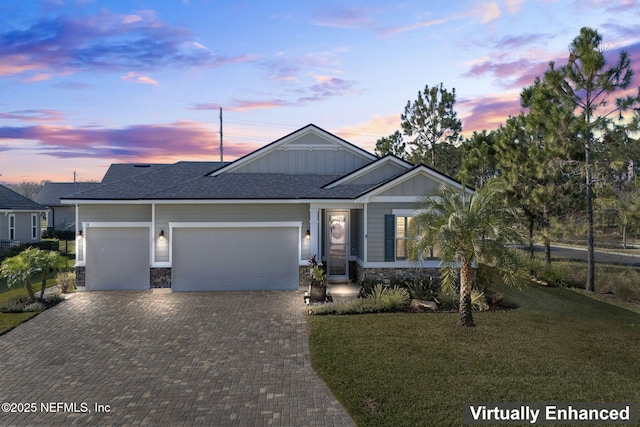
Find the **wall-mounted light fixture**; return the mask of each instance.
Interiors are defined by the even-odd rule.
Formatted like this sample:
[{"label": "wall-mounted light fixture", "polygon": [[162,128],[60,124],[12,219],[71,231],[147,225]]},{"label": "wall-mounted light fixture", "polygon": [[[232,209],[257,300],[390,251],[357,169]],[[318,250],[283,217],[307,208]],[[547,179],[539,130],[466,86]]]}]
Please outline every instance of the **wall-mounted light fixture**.
[{"label": "wall-mounted light fixture", "polygon": [[164,230],[161,230],[159,234],[159,239],[160,241],[164,241],[165,239],[165,235]]},{"label": "wall-mounted light fixture", "polygon": [[83,234],[82,230],[79,230],[77,234],[78,239],[82,239],[83,235]]},{"label": "wall-mounted light fixture", "polygon": [[311,237],[310,231],[308,228],[305,235],[306,240],[310,240],[310,235]]}]

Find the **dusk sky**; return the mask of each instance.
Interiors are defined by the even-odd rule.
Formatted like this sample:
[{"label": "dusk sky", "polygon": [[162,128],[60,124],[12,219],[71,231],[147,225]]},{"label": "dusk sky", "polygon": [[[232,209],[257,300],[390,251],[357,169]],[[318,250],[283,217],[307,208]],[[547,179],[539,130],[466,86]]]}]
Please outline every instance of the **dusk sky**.
[{"label": "dusk sky", "polygon": [[72,181],[75,170],[79,180],[100,180],[109,164],[139,162],[169,163],[181,160],[219,161],[219,106],[223,106],[225,160],[233,160],[311,122],[373,153],[376,140],[400,128],[400,116],[408,100],[415,100],[418,90],[441,83],[457,92],[456,108],[466,136],[479,129],[495,130],[508,116],[520,113],[519,92],[547,69],[549,61],[566,64],[569,45],[584,25],[599,31],[609,52],[628,51],[635,71],[634,86],[640,85],[640,0],[374,1],[342,1],[86,0],[1,0],[0,15],[0,182],[44,181]]}]

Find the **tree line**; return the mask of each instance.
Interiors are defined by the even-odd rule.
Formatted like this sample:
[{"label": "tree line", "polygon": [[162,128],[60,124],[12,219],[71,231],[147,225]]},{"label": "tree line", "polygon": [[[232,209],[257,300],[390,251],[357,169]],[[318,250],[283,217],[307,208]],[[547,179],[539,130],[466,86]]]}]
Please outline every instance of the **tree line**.
[{"label": "tree line", "polygon": [[455,110],[455,89],[448,91],[443,84],[424,88],[414,101],[408,101],[401,116],[401,129],[376,141],[377,156],[392,154],[416,164],[424,164],[478,189],[497,179],[505,189],[511,201],[522,210],[528,230],[530,250],[533,254],[533,241],[538,238],[544,242],[546,259],[550,264],[550,245],[555,226],[563,231],[565,237],[579,238],[586,242],[588,255],[586,290],[594,291],[594,253],[596,228],[603,232],[615,229],[622,237],[622,243],[626,247],[628,233],[637,233],[640,223],[640,202],[637,173],[640,160],[640,88],[631,88],[633,72],[629,55],[623,51],[615,57],[605,51],[601,35],[596,30],[585,27],[569,46],[567,63],[559,66],[550,61],[547,71],[520,92],[521,113],[516,116],[511,116],[498,129],[475,132],[469,137],[462,138],[462,125]]}]

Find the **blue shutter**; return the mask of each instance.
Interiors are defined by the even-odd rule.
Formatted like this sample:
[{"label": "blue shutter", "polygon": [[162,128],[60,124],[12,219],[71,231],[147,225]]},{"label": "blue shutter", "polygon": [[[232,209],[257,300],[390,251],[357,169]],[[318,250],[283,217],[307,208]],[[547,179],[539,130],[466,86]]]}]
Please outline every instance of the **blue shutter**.
[{"label": "blue shutter", "polygon": [[395,262],[395,215],[385,215],[384,224],[384,246],[385,262]]}]

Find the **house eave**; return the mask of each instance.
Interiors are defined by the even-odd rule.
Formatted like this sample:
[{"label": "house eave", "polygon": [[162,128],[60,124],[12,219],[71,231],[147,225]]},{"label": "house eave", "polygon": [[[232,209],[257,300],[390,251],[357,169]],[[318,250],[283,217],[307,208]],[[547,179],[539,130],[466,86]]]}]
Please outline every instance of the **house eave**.
[{"label": "house eave", "polygon": [[337,203],[350,204],[361,204],[362,202],[353,198],[332,198],[326,199],[312,198],[306,199],[302,198],[290,199],[271,199],[267,198],[257,199],[230,199],[141,199],[131,200],[127,199],[123,200],[109,199],[71,199],[67,201],[72,204],[112,205],[135,204],[321,204],[326,203],[333,204]]}]

